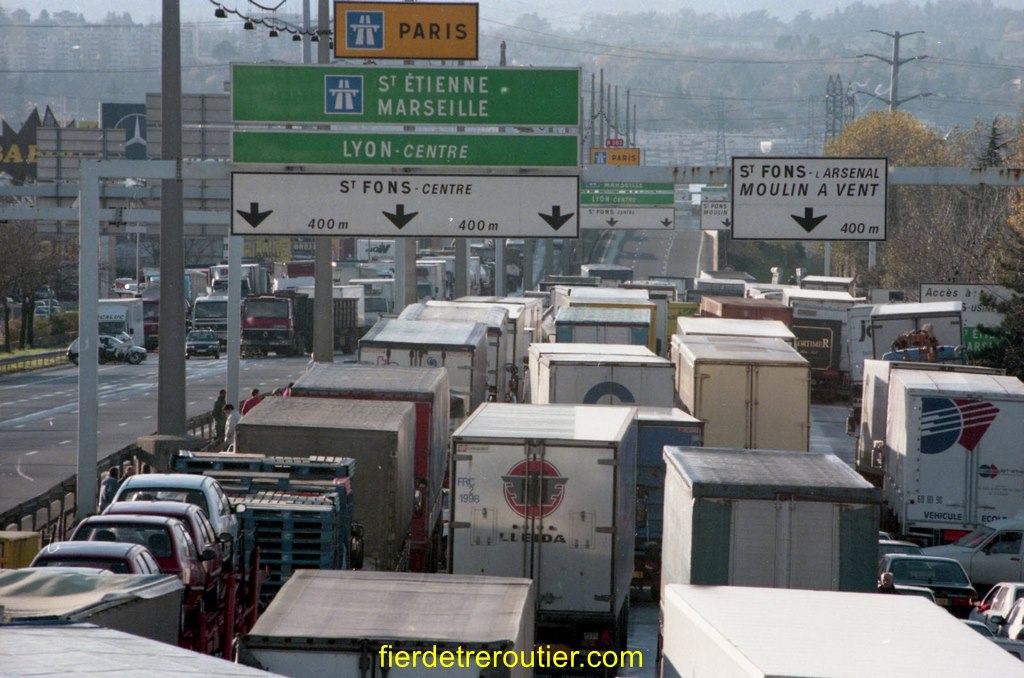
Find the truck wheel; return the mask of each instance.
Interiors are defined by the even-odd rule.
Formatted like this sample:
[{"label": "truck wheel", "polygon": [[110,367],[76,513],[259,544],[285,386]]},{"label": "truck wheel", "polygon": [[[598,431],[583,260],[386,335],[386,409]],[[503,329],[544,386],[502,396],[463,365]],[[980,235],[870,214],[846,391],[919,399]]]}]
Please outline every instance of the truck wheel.
[{"label": "truck wheel", "polygon": [[136,365],[141,363],[142,359],[141,355],[137,353],[131,352],[133,353],[129,353],[127,360],[129,364]]},{"label": "truck wheel", "polygon": [[217,352],[214,354],[214,358],[215,360],[220,358],[220,354],[221,353]]}]

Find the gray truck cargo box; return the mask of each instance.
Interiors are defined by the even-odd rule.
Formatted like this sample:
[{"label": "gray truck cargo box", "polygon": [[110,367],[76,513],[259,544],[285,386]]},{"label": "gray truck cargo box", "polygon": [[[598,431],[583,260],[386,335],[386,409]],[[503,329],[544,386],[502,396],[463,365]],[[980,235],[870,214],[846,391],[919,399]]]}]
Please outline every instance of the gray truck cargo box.
[{"label": "gray truck cargo box", "polygon": [[380,569],[392,569],[398,562],[409,530],[412,515],[414,486],[415,407],[413,403],[290,397],[265,399],[240,419],[236,433],[237,451],[298,457],[311,456],[346,456],[356,460],[359,473],[353,493],[353,519],[365,526],[365,557]]},{"label": "gray truck cargo box", "polygon": [[[534,601],[533,584],[530,579],[413,573],[298,570],[284,586],[252,629],[240,642],[240,661],[291,676],[360,676],[360,660],[372,662],[378,669],[398,652],[426,651],[496,651],[529,652],[533,650]],[[420,666],[420,670],[392,668],[392,672],[404,676],[481,676],[480,667],[432,668]],[[532,671],[519,667],[485,675],[503,676],[530,676]]]},{"label": "gray truck cargo box", "polygon": [[666,463],[662,564],[662,586],[670,584],[701,584],[858,591],[874,591],[877,577],[877,533],[880,516],[881,493],[833,454],[695,447],[665,447],[664,456]]}]

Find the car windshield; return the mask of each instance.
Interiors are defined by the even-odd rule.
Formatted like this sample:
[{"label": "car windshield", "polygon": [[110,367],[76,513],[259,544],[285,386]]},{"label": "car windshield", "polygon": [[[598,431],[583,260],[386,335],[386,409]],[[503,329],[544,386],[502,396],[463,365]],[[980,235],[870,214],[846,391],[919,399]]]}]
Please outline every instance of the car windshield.
[{"label": "car windshield", "polygon": [[97,523],[83,526],[75,532],[74,541],[109,541],[140,544],[150,549],[156,558],[167,558],[172,556],[171,541],[167,530],[161,526],[110,524]]},{"label": "car windshield", "polygon": [[208,516],[210,515],[209,508],[204,494],[198,490],[189,490],[178,488],[151,488],[147,487],[130,489],[126,491],[119,497],[117,501],[175,501],[193,504],[206,511]]},{"label": "car windshield", "polygon": [[211,332],[191,332],[187,337],[187,341],[214,341],[218,340],[216,335]]},{"label": "car windshield", "polygon": [[982,526],[967,534],[960,538],[955,544],[963,547],[976,548],[985,542],[995,531],[992,527]]},{"label": "car windshield", "polygon": [[962,586],[969,586],[970,582],[960,565],[954,561],[925,559],[896,559],[891,562],[889,568],[893,575],[896,584],[905,585],[927,586],[940,584]]}]

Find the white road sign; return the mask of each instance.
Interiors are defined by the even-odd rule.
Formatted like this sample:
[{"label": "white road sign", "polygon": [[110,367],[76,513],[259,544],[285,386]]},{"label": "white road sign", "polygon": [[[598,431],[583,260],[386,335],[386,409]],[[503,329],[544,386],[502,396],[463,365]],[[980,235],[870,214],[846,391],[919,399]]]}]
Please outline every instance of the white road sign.
[{"label": "white road sign", "polygon": [[232,173],[232,235],[305,235],[389,237],[473,237],[574,238],[579,236],[578,176],[513,176],[366,174],[250,173]]},{"label": "white road sign", "polygon": [[627,229],[672,230],[675,226],[675,212],[674,207],[652,207],[580,206],[580,229]]},{"label": "white road sign", "polygon": [[731,210],[731,203],[727,200],[702,200],[701,205],[701,230],[728,230],[732,227]]},{"label": "white road sign", "polygon": [[732,165],[732,234],[734,239],[791,240],[883,241],[886,233],[887,159],[881,158],[734,157]]}]

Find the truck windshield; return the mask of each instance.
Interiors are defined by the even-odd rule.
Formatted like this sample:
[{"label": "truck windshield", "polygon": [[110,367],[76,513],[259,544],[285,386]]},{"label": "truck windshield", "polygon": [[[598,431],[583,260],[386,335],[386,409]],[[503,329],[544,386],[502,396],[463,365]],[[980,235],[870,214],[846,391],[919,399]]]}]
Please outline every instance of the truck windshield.
[{"label": "truck windshield", "polygon": [[246,300],[244,308],[244,315],[248,317],[277,318],[289,318],[289,307],[285,300]]},{"label": "truck windshield", "polygon": [[194,309],[194,314],[196,319],[226,318],[227,314],[227,301],[219,301],[217,302],[196,302]]},{"label": "truck windshield", "polygon": [[976,548],[982,545],[995,531],[992,527],[982,526],[962,537],[955,544],[963,547]]}]

